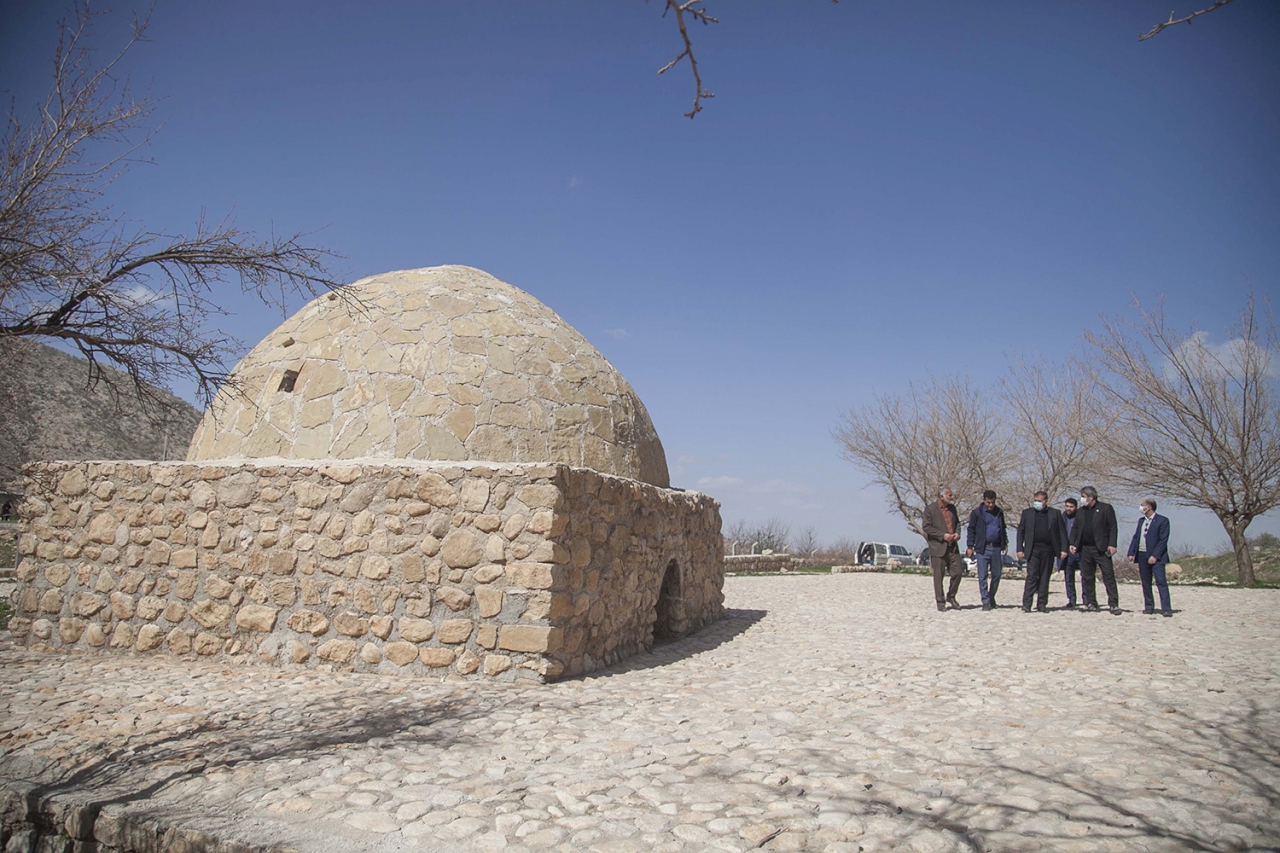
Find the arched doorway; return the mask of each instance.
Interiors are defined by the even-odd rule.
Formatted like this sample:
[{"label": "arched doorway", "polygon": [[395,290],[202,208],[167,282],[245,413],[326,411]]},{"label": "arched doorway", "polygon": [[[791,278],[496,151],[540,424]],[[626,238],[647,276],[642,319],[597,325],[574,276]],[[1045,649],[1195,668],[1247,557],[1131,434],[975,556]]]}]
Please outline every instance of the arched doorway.
[{"label": "arched doorway", "polygon": [[672,559],[666,567],[655,609],[655,617],[653,625],[653,641],[657,643],[668,642],[680,636],[679,626],[683,618],[683,605],[680,572],[676,559]]}]

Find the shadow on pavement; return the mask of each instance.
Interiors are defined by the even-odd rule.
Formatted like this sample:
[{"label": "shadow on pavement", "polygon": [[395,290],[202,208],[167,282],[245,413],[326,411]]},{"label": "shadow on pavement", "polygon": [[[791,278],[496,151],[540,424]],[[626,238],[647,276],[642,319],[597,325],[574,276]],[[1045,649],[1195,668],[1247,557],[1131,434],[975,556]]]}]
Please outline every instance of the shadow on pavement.
[{"label": "shadow on pavement", "polygon": [[768,615],[768,610],[758,610],[726,608],[723,617],[715,623],[694,634],[668,642],[654,645],[649,651],[640,653],[609,667],[580,676],[582,680],[587,680],[668,665],[715,648],[733,640]]},{"label": "shadow on pavement", "polygon": [[[962,778],[1003,779],[1005,783],[982,803],[959,796],[962,807],[981,806],[979,820],[966,822],[932,810],[925,802],[943,791],[909,791],[884,781],[845,785],[848,794],[836,798],[850,814],[863,817],[882,815],[915,820],[917,832],[927,829],[949,833],[956,844],[978,850],[1021,850],[1050,849],[1061,843],[1078,847],[1083,843],[1118,844],[1143,849],[1212,851],[1220,853],[1250,849],[1275,849],[1280,840],[1280,823],[1274,818],[1280,808],[1280,732],[1274,724],[1274,714],[1251,703],[1232,717],[1199,718],[1194,709],[1178,709],[1185,725],[1176,735],[1148,728],[1149,751],[1166,755],[1182,785],[1173,780],[1147,790],[1135,790],[1130,780],[1092,776],[1084,763],[1065,776],[1034,771],[1007,763],[957,762],[952,765]],[[805,749],[805,765],[823,767],[822,775],[848,781],[866,777],[837,751]],[[1054,793],[1035,807],[1015,804],[1030,787]],[[803,776],[771,789],[762,786],[761,797],[787,796],[786,785],[804,785]],[[851,734],[865,750],[880,740],[863,732]],[[1197,796],[1197,787],[1219,795],[1215,804]]]}]

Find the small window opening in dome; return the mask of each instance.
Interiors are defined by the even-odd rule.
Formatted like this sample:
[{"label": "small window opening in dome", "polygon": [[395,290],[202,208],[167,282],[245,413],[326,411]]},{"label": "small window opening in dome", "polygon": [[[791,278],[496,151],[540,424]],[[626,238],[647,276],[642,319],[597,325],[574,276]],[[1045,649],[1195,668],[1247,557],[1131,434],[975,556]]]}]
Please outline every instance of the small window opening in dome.
[{"label": "small window opening in dome", "polygon": [[297,378],[299,374],[299,370],[285,370],[282,378],[278,387],[278,391],[282,392],[293,393]]}]

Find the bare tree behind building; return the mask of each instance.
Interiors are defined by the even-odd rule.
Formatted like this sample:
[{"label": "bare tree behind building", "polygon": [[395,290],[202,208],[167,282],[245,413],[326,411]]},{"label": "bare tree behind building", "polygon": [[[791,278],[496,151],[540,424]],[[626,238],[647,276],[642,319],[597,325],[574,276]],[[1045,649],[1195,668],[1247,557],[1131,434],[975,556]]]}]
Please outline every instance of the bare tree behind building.
[{"label": "bare tree behind building", "polygon": [[847,410],[832,433],[844,457],[866,473],[871,484],[884,488],[889,504],[917,534],[923,536],[921,521],[925,506],[936,499],[939,486],[951,486],[961,507],[975,501],[982,490],[1002,483],[1014,468],[1000,418],[990,416],[989,393],[965,376],[934,377],[922,386],[912,385],[905,395],[877,397],[872,406]]}]

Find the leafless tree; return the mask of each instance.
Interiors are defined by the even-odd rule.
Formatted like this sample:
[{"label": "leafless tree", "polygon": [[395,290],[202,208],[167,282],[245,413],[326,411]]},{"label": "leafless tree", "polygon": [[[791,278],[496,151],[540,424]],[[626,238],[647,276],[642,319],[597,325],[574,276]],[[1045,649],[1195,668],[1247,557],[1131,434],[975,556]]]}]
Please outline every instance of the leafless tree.
[{"label": "leafless tree", "polygon": [[849,565],[857,562],[858,541],[846,536],[837,539],[830,545],[820,550],[822,558],[834,565]]},{"label": "leafless tree", "polygon": [[1006,456],[1012,462],[997,490],[1005,501],[1029,501],[1036,490],[1045,490],[1053,502],[1061,498],[1067,490],[1088,483],[1106,487],[1111,481],[1097,451],[1106,443],[1116,426],[1117,410],[1099,404],[1097,367],[1073,355],[1058,362],[1039,360],[1031,362],[1019,357],[1010,358],[1007,372],[997,383],[997,396],[1004,405]]},{"label": "leafless tree", "polygon": [[1112,432],[1105,453],[1122,481],[1145,494],[1169,497],[1174,503],[1211,510],[1223,524],[1235,552],[1239,583],[1250,586],[1255,580],[1246,531],[1253,519],[1280,505],[1280,349],[1274,320],[1266,310],[1259,311],[1252,292],[1225,346],[1211,347],[1202,331],[1182,333],[1168,326],[1162,303],[1150,311],[1135,301],[1136,320],[1106,320],[1100,334],[1085,333],[1100,361],[1102,385],[1119,412],[1119,428]]},{"label": "leafless tree", "polygon": [[1215,10],[1233,1],[1231,0],[1214,0],[1212,5],[1189,14],[1181,18],[1175,19],[1175,12],[1171,11],[1168,21],[1155,25],[1151,30],[1139,36],[1140,41],[1147,40],[1153,37],[1168,27],[1183,23],[1191,24],[1195,18]]},{"label": "leafless tree", "polygon": [[271,305],[281,305],[290,294],[339,286],[325,271],[333,253],[307,244],[305,234],[259,236],[240,230],[228,221],[206,222],[202,213],[190,235],[163,234],[134,226],[107,205],[103,196],[152,135],[148,125],[156,103],[148,92],[135,93],[120,73],[124,58],[146,31],[148,20],[134,18],[132,33],[121,48],[99,63],[88,46],[96,17],[86,0],[61,24],[51,89],[38,109],[29,114],[12,105],[4,134],[0,187],[0,341],[28,336],[73,345],[89,361],[91,381],[111,381],[96,369],[101,360],[115,365],[133,380],[132,393],[146,394],[149,385],[168,387],[178,376],[195,380],[202,401],[208,401],[228,374],[228,362],[242,347],[211,321],[223,313],[221,287],[230,281]]},{"label": "leafless tree", "polygon": [[820,544],[818,540],[816,529],[812,526],[805,526],[788,545],[796,556],[807,558],[819,550]]},{"label": "leafless tree", "polygon": [[975,501],[982,490],[1002,483],[1013,469],[1000,418],[990,416],[989,397],[967,377],[956,376],[943,379],[932,378],[922,387],[912,385],[903,397],[879,396],[872,407],[848,410],[832,433],[844,457],[867,473],[871,483],[886,490],[891,507],[901,515],[913,531],[922,536],[921,519],[925,506],[936,498],[939,486],[950,486],[960,501]]},{"label": "leafless tree", "polygon": [[739,520],[728,527],[724,535],[726,549],[731,549],[736,541],[738,553],[760,553],[767,549],[776,552],[786,552],[790,531],[790,524],[779,518],[774,517],[762,522],[750,522]]}]

